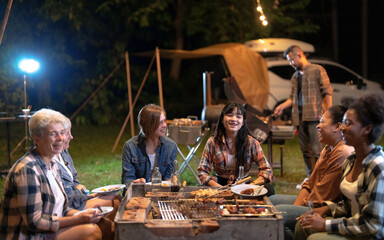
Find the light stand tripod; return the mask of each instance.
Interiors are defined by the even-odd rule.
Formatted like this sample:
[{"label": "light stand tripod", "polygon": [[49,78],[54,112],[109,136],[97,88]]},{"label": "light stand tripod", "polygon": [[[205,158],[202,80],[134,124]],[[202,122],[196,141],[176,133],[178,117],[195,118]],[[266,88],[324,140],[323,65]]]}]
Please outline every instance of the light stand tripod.
[{"label": "light stand tripod", "polygon": [[28,145],[27,146],[28,141],[31,141],[31,139],[28,135],[28,120],[31,107],[29,105],[27,108],[27,104],[26,83],[26,74],[29,73],[33,73],[37,71],[40,67],[40,63],[35,60],[31,59],[22,59],[19,63],[18,68],[24,72],[24,106],[23,113],[24,111],[25,131],[25,136],[17,145],[14,150],[10,153],[10,156],[13,160],[13,154],[24,142],[25,146],[26,149]]},{"label": "light stand tripod", "polygon": [[27,146],[28,141],[31,141],[31,139],[28,135],[28,120],[30,109],[30,107],[27,108],[27,104],[26,85],[26,74],[24,74],[24,110],[23,108],[25,127],[25,135],[24,137],[17,145],[12,151],[10,154],[10,156],[13,160],[13,154],[24,142],[24,147],[27,148],[28,144]]}]

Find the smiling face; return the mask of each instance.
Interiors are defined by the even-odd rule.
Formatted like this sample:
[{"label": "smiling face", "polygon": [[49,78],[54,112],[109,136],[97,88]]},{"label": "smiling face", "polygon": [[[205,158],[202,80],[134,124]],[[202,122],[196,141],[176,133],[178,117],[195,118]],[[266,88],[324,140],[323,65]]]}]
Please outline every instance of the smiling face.
[{"label": "smiling face", "polygon": [[358,118],[358,116],[354,109],[350,109],[352,110],[347,110],[343,118],[343,123],[341,127],[343,137],[345,144],[356,147],[357,146],[358,146],[363,142],[365,137],[366,137],[365,130]]},{"label": "smiling face", "polygon": [[40,138],[40,136],[35,135],[33,139],[36,145],[36,149],[42,157],[48,157],[52,158],[54,155],[59,154],[63,151],[64,147],[64,142],[66,138],[63,124],[59,123],[50,123],[44,130]]},{"label": "smiling face", "polygon": [[164,113],[161,113],[160,117],[159,124],[158,128],[155,130],[154,135],[156,137],[158,137],[165,136],[167,131],[167,125],[166,118]]},{"label": "smiling face", "polygon": [[233,108],[235,109],[231,112],[228,112],[228,113],[224,115],[222,123],[223,123],[224,129],[225,127],[227,133],[236,133],[240,130],[243,125],[244,119],[243,120],[243,115],[240,113],[239,113],[237,108]]},{"label": "smiling face", "polygon": [[320,120],[320,122],[317,126],[317,130],[319,141],[322,143],[333,146],[337,143],[339,134],[337,134],[339,131],[339,124],[337,123],[333,123],[332,117],[330,112],[328,111],[326,112],[325,112]]}]

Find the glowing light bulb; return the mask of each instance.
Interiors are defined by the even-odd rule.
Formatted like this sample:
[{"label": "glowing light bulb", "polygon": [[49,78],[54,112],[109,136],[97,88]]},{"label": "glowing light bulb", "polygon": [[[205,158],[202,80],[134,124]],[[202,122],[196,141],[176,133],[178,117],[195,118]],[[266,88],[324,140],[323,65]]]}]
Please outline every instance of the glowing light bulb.
[{"label": "glowing light bulb", "polygon": [[268,25],[268,21],[265,20],[261,23],[265,26]]},{"label": "glowing light bulb", "polygon": [[262,10],[261,6],[257,6],[256,10],[260,12],[262,11]]},{"label": "glowing light bulb", "polygon": [[263,15],[261,15],[260,18],[261,21],[264,21],[265,20],[265,16]]}]

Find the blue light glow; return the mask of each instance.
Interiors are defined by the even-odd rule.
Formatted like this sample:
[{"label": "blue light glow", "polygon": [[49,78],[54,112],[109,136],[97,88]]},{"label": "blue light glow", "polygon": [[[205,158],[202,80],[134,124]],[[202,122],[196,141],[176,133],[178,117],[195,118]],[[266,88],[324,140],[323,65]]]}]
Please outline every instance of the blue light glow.
[{"label": "blue light glow", "polygon": [[23,72],[30,73],[36,72],[40,67],[40,63],[35,60],[31,59],[24,59],[20,61],[18,66]]}]

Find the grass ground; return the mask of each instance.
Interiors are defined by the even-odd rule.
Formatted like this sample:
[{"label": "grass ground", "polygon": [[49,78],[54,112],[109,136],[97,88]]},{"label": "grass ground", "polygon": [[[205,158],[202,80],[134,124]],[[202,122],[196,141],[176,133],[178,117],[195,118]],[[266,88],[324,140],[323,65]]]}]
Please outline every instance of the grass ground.
[{"label": "grass ground", "polygon": [[[75,165],[79,175],[78,177],[81,183],[91,190],[104,185],[120,183],[121,177],[121,158],[120,156],[123,144],[130,136],[126,130],[116,148],[115,153],[111,153],[112,148],[120,130],[121,126],[117,125],[113,125],[100,127],[91,126],[73,127],[72,132],[74,139],[71,143],[69,150],[74,160]],[[280,177],[280,170],[275,168],[273,183],[276,193],[287,194],[296,194],[299,192],[294,188],[305,178],[305,170],[304,163],[302,159],[298,140],[296,135],[295,139],[287,140],[284,146],[284,175]],[[1,130],[0,135],[0,169],[2,170],[7,168],[5,132]],[[19,140],[23,138],[23,125],[12,124],[11,129],[12,136],[11,141],[11,148],[15,146]],[[181,177],[182,181],[186,180],[188,185],[197,185],[197,182],[188,167]],[[278,162],[280,155],[280,149],[278,145],[273,145],[274,160]],[[25,149],[20,149],[14,154],[14,158],[18,159],[25,153]],[[195,155],[200,159],[203,148],[207,137]],[[186,154],[189,151],[185,145],[179,145],[181,151]],[[0,178],[0,194],[2,197],[3,189],[4,179]],[[196,171],[197,167],[197,161],[193,159],[191,161],[192,168]],[[267,156],[267,144],[262,144],[265,155]],[[179,168],[183,160],[180,155],[178,155]],[[383,145],[383,138],[380,143]],[[16,162],[13,159],[12,163]]]}]

